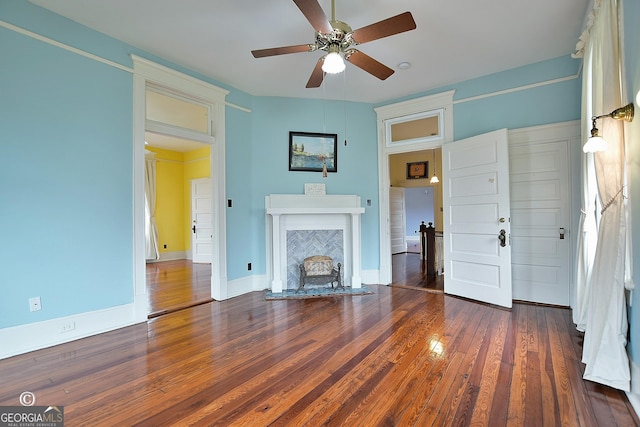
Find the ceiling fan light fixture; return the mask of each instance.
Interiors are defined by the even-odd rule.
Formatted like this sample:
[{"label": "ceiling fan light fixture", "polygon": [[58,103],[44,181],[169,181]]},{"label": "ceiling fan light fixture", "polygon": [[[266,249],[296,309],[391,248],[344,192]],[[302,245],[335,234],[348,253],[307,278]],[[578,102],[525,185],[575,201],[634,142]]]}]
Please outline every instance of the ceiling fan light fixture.
[{"label": "ceiling fan light fixture", "polygon": [[343,59],[338,52],[334,52],[332,51],[327,54],[324,59],[322,67],[323,71],[329,74],[336,74],[340,73],[345,70],[345,64]]}]

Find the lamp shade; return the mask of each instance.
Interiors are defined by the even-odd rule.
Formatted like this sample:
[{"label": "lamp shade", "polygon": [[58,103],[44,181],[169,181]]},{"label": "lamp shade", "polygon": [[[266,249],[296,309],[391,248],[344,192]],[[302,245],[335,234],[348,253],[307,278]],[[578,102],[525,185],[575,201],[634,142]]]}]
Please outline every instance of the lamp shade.
[{"label": "lamp shade", "polygon": [[594,136],[589,138],[582,148],[585,153],[594,153],[600,151],[606,151],[608,147],[608,143],[600,136]]},{"label": "lamp shade", "polygon": [[330,74],[336,74],[341,72],[345,70],[345,65],[344,61],[340,55],[336,52],[330,52],[325,56],[322,67],[323,71]]}]

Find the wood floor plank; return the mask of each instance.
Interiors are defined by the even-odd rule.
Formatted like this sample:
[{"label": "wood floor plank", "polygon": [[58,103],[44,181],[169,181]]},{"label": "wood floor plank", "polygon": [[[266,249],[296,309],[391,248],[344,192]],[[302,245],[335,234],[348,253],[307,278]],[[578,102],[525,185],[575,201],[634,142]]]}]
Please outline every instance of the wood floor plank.
[{"label": "wood floor plank", "polygon": [[557,398],[551,353],[545,307],[538,306],[536,309],[536,323],[539,331],[538,340],[538,357],[540,373],[540,379],[542,406],[544,409],[542,413],[542,425],[559,425],[560,421]]},{"label": "wood floor plank", "polygon": [[[499,382],[501,369],[503,365],[501,361],[507,336],[509,315],[505,312],[497,311],[493,313],[493,319],[492,323],[495,327],[491,329],[491,338],[484,363],[478,364],[478,372],[481,368],[481,375],[480,380],[477,384],[478,390],[476,400],[469,407],[473,410],[469,413],[470,421],[468,424],[475,425],[490,425],[491,410],[494,405],[495,390],[499,388],[501,384]],[[462,416],[456,418],[455,425],[467,425]],[[506,421],[506,417],[502,420]]]},{"label": "wood floor plank", "polygon": [[527,372],[527,363],[528,345],[529,337],[527,331],[527,321],[526,317],[527,305],[517,305],[513,307],[512,321],[514,324],[514,335],[515,339],[514,346],[513,362],[514,366],[510,383],[511,387],[510,392],[510,401],[507,421],[509,426],[524,426],[525,418]]},{"label": "wood floor plank", "polygon": [[570,363],[565,357],[562,344],[563,340],[561,336],[563,330],[558,324],[552,313],[547,320],[547,330],[549,334],[549,341],[551,352],[551,356],[553,367],[554,382],[556,387],[556,392],[561,425],[581,425],[577,414],[571,386],[571,381],[569,376],[567,364]]},{"label": "wood floor plank", "polygon": [[[472,410],[475,406],[479,384],[479,379],[483,370],[486,360],[488,349],[491,343],[492,332],[488,329],[493,326],[494,317],[492,312],[486,309],[482,319],[477,325],[477,329],[469,347],[464,349],[465,353],[465,357],[460,368],[458,375],[457,384],[454,383],[448,394],[445,398],[445,402],[434,419],[432,424],[441,425],[452,425],[454,421],[457,415],[459,420],[466,420],[471,417]],[[458,351],[464,350],[459,347]]]}]

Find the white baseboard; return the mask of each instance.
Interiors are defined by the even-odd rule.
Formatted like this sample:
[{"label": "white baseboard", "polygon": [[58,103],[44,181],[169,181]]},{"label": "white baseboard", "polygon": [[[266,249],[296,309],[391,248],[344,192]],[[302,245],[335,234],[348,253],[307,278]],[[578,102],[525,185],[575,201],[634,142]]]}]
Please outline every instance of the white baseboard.
[{"label": "white baseboard", "polygon": [[153,260],[146,260],[147,263],[155,263],[159,262],[177,260],[181,260],[186,259],[191,260],[191,251],[174,251],[172,252],[163,252],[159,254],[159,259]]},{"label": "white baseboard", "polygon": [[261,291],[269,287],[266,275],[257,275],[253,276],[248,276],[227,282],[227,298],[231,298],[248,293],[256,291]]},{"label": "white baseboard", "polygon": [[634,361],[630,359],[631,375],[631,391],[626,393],[627,397],[633,408],[636,414],[640,416],[640,367]]},{"label": "white baseboard", "polygon": [[159,261],[177,260],[188,259],[192,259],[187,257],[188,255],[186,251],[174,251],[172,252],[166,252],[160,253],[160,257]]},{"label": "white baseboard", "polygon": [[146,315],[141,319],[136,319],[136,312],[134,304],[128,304],[95,311],[12,327],[0,329],[0,340],[2,344],[0,352],[0,359],[2,359],[36,350],[61,344],[94,335],[128,326],[146,321]]},{"label": "white baseboard", "polygon": [[361,280],[363,284],[380,284],[380,279],[379,270],[361,270]]}]

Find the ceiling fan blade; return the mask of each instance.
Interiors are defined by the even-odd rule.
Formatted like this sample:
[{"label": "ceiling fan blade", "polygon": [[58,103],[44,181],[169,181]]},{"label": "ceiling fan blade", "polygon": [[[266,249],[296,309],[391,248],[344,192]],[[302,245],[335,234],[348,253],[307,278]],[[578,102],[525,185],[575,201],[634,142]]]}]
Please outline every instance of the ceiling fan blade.
[{"label": "ceiling fan blade", "polygon": [[293,53],[310,52],[316,49],[315,45],[307,44],[303,44],[301,45],[297,45],[280,47],[264,49],[255,50],[251,51],[251,52],[255,58],[259,58],[278,55],[289,54]]},{"label": "ceiling fan blade", "polygon": [[323,10],[317,1],[318,0],[293,0],[294,2],[310,23],[315,30],[320,33],[327,34],[332,34],[333,28]]},{"label": "ceiling fan blade", "polygon": [[352,31],[352,37],[356,44],[360,44],[386,37],[415,29],[416,28],[416,24],[410,12],[406,12],[395,16],[361,28]]},{"label": "ceiling fan blade", "polygon": [[315,88],[320,87],[323,81],[324,75],[324,70],[323,72],[322,67],[324,60],[324,56],[318,60],[312,73],[307,83],[306,88]]},{"label": "ceiling fan blade", "polygon": [[358,67],[378,78],[381,80],[385,80],[395,72],[390,68],[358,50],[354,49],[350,49],[344,53],[346,60]]}]

